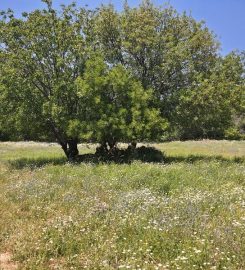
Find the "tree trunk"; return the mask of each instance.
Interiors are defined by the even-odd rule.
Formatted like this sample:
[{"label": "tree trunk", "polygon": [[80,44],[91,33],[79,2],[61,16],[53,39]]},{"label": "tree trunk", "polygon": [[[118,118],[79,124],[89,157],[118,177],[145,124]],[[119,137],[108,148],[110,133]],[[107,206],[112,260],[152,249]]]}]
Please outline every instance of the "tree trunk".
[{"label": "tree trunk", "polygon": [[71,139],[67,141],[68,146],[67,153],[67,157],[69,160],[70,161],[75,161],[79,153],[78,148],[78,143],[77,139]]},{"label": "tree trunk", "polygon": [[107,144],[106,142],[101,142],[99,147],[96,148],[96,155],[104,157],[108,155],[108,151]]},{"label": "tree trunk", "polygon": [[131,146],[133,150],[134,152],[137,146],[137,142],[136,141],[132,141],[131,144]]},{"label": "tree trunk", "polygon": [[51,119],[49,119],[48,122],[50,126],[52,131],[58,142],[61,146],[65,154],[69,161],[75,161],[79,153],[77,145],[78,145],[78,140],[76,139],[70,139],[66,140],[64,135],[59,129],[56,125],[54,121]]},{"label": "tree trunk", "polygon": [[132,158],[135,154],[136,152],[136,150],[137,142],[133,141],[128,145],[127,151],[126,149],[128,157]]},{"label": "tree trunk", "polygon": [[78,143],[76,139],[71,139],[66,142],[60,143],[61,146],[65,154],[69,161],[73,162],[74,161],[75,161],[79,153],[77,145],[78,145]]},{"label": "tree trunk", "polygon": [[68,158],[68,154],[67,143],[65,142],[59,142],[59,143],[61,146],[67,158]]},{"label": "tree trunk", "polygon": [[128,150],[132,152],[132,154],[135,150],[137,145],[137,142],[133,141],[128,145]]}]

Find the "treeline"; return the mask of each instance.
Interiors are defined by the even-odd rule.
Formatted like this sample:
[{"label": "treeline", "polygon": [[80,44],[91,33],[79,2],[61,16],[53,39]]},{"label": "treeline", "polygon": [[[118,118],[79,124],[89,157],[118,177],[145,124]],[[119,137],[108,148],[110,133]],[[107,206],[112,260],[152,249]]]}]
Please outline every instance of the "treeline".
[{"label": "treeline", "polygon": [[57,141],[62,147],[67,156],[72,158],[78,154],[77,142],[100,142],[102,151],[106,152],[114,150],[118,142],[127,142],[132,148],[140,141],[155,141],[209,138],[220,139],[244,139],[245,52],[233,52],[224,57],[219,54],[219,44],[215,36],[202,22],[198,22],[185,13],[179,14],[172,6],[156,7],[149,1],[143,1],[139,7],[131,8],[125,3],[123,11],[118,12],[111,4],[92,10],[72,4],[55,11],[50,0],[43,0],[47,4],[45,9],[22,14],[22,18],[17,18],[11,10],[1,12],[0,30],[0,140],[24,139]]}]

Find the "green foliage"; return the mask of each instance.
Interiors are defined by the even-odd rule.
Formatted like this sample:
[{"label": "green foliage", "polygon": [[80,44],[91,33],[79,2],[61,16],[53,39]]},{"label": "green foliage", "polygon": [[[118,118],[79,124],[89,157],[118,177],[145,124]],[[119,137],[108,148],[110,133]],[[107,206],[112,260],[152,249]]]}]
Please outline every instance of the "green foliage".
[{"label": "green foliage", "polygon": [[46,9],[24,14],[24,19],[17,19],[12,16],[9,16],[1,21],[0,34],[0,41],[3,45],[1,49],[0,60],[0,84],[5,86],[3,92],[1,89],[1,97],[3,114],[8,118],[0,118],[3,123],[5,119],[9,123],[13,122],[19,133],[27,132],[31,138],[40,138],[39,131],[48,139],[55,138],[62,146],[67,155],[67,148],[68,140],[77,138],[69,138],[70,132],[70,122],[74,119],[78,119],[81,113],[81,108],[82,102],[78,100],[78,97],[76,93],[75,80],[83,71],[85,63],[87,45],[82,34],[87,28],[84,22],[88,18],[88,14],[83,9],[77,10],[72,5],[63,8],[60,13],[52,8],[52,3],[48,0]]},{"label": "green foliage", "polygon": [[144,89],[139,82],[135,80],[133,76],[121,65],[117,65],[111,68],[106,65],[102,58],[90,58],[86,65],[86,70],[83,77],[79,78],[77,82],[77,90],[86,105],[85,116],[85,122],[81,124],[81,137],[85,139],[90,139],[96,142],[107,142],[113,146],[118,142],[127,142],[158,139],[158,137],[166,127],[167,123],[160,116],[160,111],[150,106],[153,99],[152,90]]},{"label": "green foliage", "polygon": [[197,138],[224,138],[231,127],[241,131],[234,119],[244,119],[244,53],[232,53],[224,57],[219,56],[218,51],[219,45],[214,35],[202,22],[198,22],[185,13],[180,14],[170,6],[156,7],[149,1],[144,1],[136,8],[130,8],[126,3],[122,12],[117,12],[112,5],[104,6],[94,10],[79,8],[74,4],[63,6],[59,11],[54,9],[51,1],[45,0],[46,8],[23,14],[23,18],[16,18],[11,10],[1,13],[0,28],[0,114],[0,131],[3,138],[57,140],[69,158],[77,152],[78,141],[94,141],[114,147],[117,142],[131,142],[176,138],[180,139]]},{"label": "green foliage", "polygon": [[[108,55],[108,61],[114,62],[118,61],[132,70],[144,87],[153,87],[158,97],[171,99],[169,103],[173,100],[175,92],[191,83],[193,75],[197,72],[208,72],[214,64],[216,60],[217,50],[218,45],[214,38],[212,33],[207,29],[203,23],[196,22],[192,17],[185,14],[179,14],[171,7],[162,8],[156,7],[148,1],[143,1],[141,5],[137,8],[130,8],[127,5],[122,13],[116,13],[112,6],[101,8],[98,18],[97,33],[101,48]],[[111,58],[110,51],[118,55]],[[108,23],[110,27],[108,30]],[[168,111],[170,109],[164,108]]]},{"label": "green foliage", "polygon": [[126,5],[122,13],[118,13],[110,6],[101,8],[97,20],[96,29],[101,50],[105,53],[108,62],[114,64],[118,62],[130,69],[135,76],[141,82],[144,89],[152,88],[155,99],[155,106],[160,109],[163,117],[168,119],[170,124],[168,132],[162,135],[164,139],[178,138],[182,139],[193,138],[223,138],[226,129],[233,125],[233,116],[237,114],[245,116],[241,112],[244,101],[244,68],[241,55],[233,53],[224,58],[218,55],[219,45],[213,33],[201,22],[196,21],[185,13],[179,14],[171,7],[157,8],[149,1],[143,1],[139,8],[131,8]]},{"label": "green foliage", "polygon": [[[212,71],[209,78],[203,78],[203,76],[198,76],[193,83],[192,88],[185,90],[181,92],[175,116],[175,122],[181,127],[180,132],[181,138],[220,138],[224,137],[225,130],[231,126],[233,121],[232,116],[240,107],[242,94],[244,90],[244,86],[239,73],[230,71],[230,67],[234,65],[235,67],[239,65],[239,63],[232,63],[226,65],[227,58],[220,63],[218,62],[216,67]],[[229,70],[230,74],[226,75]]]},{"label": "green foliage", "polygon": [[225,136],[224,137],[229,140],[236,140],[244,138],[237,128],[233,127],[228,128],[225,132]]}]

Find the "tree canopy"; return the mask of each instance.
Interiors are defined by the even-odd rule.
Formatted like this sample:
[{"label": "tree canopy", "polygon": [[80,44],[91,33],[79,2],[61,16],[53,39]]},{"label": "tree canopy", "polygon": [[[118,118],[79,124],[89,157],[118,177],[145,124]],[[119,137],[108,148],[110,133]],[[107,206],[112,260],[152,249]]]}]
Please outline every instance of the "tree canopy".
[{"label": "tree canopy", "polygon": [[131,8],[125,3],[123,11],[119,13],[112,5],[102,6],[98,9],[92,10],[71,4],[55,11],[50,0],[44,0],[47,8],[23,14],[21,18],[16,18],[11,10],[3,12],[0,22],[0,105],[0,134],[14,138],[56,140],[62,147],[67,157],[72,159],[78,154],[77,143],[82,141],[87,142],[97,142],[111,150],[119,142],[133,143],[140,141],[150,141],[164,139],[222,138],[240,131],[244,117],[244,53],[233,52],[223,58],[219,53],[219,45],[214,34],[202,22],[198,22],[185,13],[179,14],[172,6],[156,7],[149,1],[144,1],[136,8]]}]

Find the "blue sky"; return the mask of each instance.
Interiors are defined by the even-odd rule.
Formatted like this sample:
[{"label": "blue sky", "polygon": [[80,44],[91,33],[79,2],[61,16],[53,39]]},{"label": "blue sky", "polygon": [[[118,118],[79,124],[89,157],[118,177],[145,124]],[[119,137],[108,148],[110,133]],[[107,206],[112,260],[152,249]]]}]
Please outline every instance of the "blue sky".
[{"label": "blue sky", "polygon": [[[225,55],[231,51],[236,49],[241,50],[245,50],[245,0],[166,0],[168,1],[161,0],[152,0],[157,5],[161,5],[167,2],[169,2],[180,12],[184,11],[191,12],[192,16],[198,20],[205,20],[208,27],[215,32],[221,44],[222,49],[221,53]],[[18,15],[24,11],[28,11],[42,7],[41,0],[0,0],[0,10],[4,10],[11,7]],[[87,4],[91,7],[96,7],[103,3],[112,3],[120,10],[122,6],[123,0],[109,0],[105,1],[99,0],[95,0],[91,1],[87,0],[77,0],[77,3],[82,5]],[[72,2],[72,0],[53,0],[55,6],[59,6],[61,4],[67,4]],[[138,0],[128,0],[128,3],[132,6],[136,6],[142,1]]]}]

